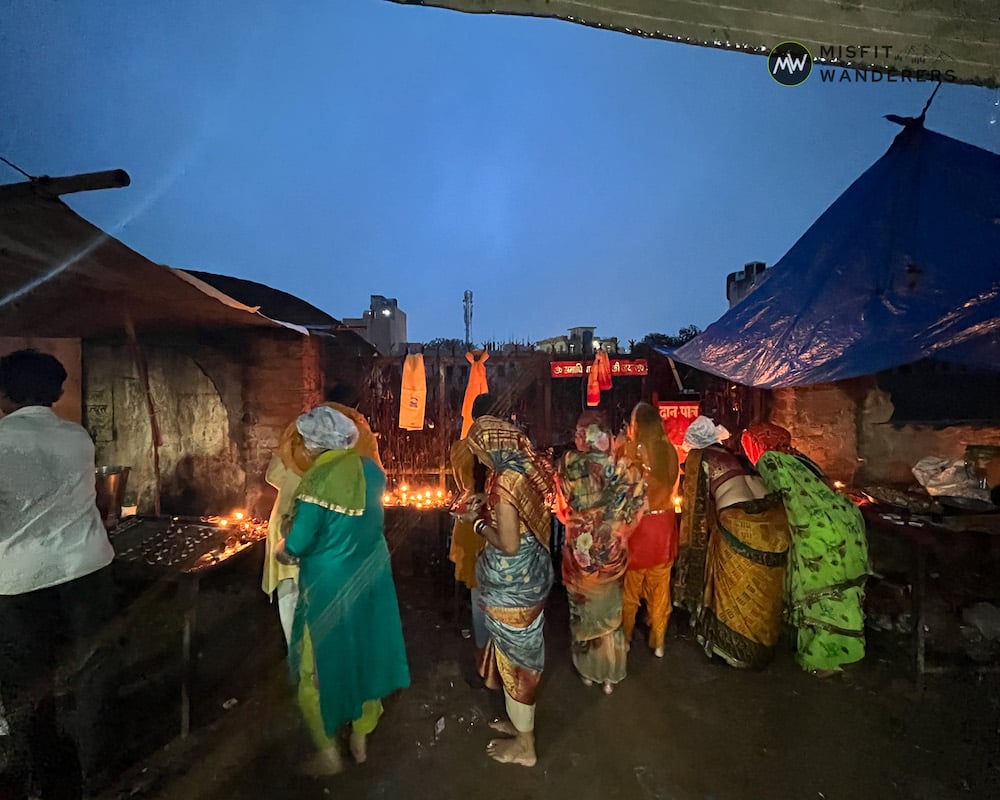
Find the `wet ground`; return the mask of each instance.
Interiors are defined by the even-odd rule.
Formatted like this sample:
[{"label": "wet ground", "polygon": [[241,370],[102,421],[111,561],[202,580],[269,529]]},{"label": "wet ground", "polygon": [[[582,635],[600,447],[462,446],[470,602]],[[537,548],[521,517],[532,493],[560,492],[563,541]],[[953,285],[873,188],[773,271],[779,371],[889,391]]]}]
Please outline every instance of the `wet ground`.
[{"label": "wet ground", "polygon": [[763,672],[741,672],[709,659],[684,632],[683,616],[674,614],[665,659],[655,659],[637,638],[630,657],[629,676],[610,697],[582,684],[571,669],[565,595],[553,592],[547,618],[547,664],[537,715],[538,765],[531,769],[493,763],[483,752],[492,735],[486,723],[502,711],[501,695],[477,687],[471,679],[472,642],[462,636],[450,595],[437,584],[422,578],[400,578],[398,585],[413,679],[411,688],[388,699],[382,723],[370,740],[368,763],[327,779],[309,779],[295,773],[311,749],[290,699],[283,667],[279,663],[216,720],[148,758],[101,799],[128,797],[171,800],[240,800],[252,798],[413,798],[499,800],[552,799],[725,800],[900,798],[939,800],[1000,797],[1000,681],[996,675],[932,677],[920,691],[908,670],[904,642],[873,639],[868,660],[843,677],[821,680],[802,672],[785,651]]}]

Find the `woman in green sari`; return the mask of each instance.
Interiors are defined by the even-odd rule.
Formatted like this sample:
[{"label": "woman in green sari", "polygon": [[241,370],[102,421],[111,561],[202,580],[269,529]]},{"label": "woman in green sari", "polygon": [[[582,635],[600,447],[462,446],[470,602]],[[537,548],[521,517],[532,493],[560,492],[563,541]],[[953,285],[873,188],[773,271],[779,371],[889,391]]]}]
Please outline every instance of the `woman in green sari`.
[{"label": "woman in green sari", "polygon": [[852,502],[829,486],[810,461],[789,452],[790,444],[782,444],[779,451],[760,444],[769,433],[756,437],[752,428],[743,436],[744,448],[769,491],[780,493],[786,509],[791,535],[791,544],[786,579],[789,621],[797,630],[797,660],[803,668],[823,677],[842,670],[843,665],[860,661],[865,653],[863,600],[865,581],[870,572],[865,524],[860,512]]},{"label": "woman in green sari", "polygon": [[375,728],[382,713],[381,698],[409,684],[409,673],[388,549],[384,538],[382,498],[386,479],[378,464],[354,450],[359,428],[342,413],[323,405],[298,418],[297,427],[308,449],[318,455],[298,486],[293,522],[279,558],[298,561],[300,591],[289,650],[291,678],[299,685],[299,701],[319,752],[304,768],[313,775],[339,772],[341,765],[336,736],[343,723],[352,722],[349,749],[357,762],[366,760],[366,738]]}]

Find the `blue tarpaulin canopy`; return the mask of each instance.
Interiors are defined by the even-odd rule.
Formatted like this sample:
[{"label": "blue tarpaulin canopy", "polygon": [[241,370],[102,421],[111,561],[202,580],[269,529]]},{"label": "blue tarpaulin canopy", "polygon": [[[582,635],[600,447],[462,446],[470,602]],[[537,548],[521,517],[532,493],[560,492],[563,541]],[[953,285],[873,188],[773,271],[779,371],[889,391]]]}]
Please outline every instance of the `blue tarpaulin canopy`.
[{"label": "blue tarpaulin canopy", "polygon": [[932,357],[1000,371],[1000,156],[925,129],[922,118],[903,120],[904,128],[884,155],[860,176],[818,219],[747,297],[693,340],[669,353],[676,360],[738,383],[767,388],[822,383],[866,375]]}]

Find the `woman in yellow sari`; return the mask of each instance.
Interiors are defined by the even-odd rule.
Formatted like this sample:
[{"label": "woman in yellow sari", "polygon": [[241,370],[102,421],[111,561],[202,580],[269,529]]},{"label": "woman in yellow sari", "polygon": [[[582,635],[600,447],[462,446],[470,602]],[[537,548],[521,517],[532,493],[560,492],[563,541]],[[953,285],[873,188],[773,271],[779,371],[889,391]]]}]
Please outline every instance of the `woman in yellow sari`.
[{"label": "woman in yellow sari", "polygon": [[790,539],[784,508],[779,496],[768,494],[759,478],[742,461],[719,444],[730,434],[706,417],[698,417],[688,430],[684,442],[692,448],[685,465],[685,485],[680,541],[681,552],[677,583],[677,603],[688,607],[696,637],[708,655],[716,654],[737,668],[759,668],[770,662],[781,632],[784,578]]}]

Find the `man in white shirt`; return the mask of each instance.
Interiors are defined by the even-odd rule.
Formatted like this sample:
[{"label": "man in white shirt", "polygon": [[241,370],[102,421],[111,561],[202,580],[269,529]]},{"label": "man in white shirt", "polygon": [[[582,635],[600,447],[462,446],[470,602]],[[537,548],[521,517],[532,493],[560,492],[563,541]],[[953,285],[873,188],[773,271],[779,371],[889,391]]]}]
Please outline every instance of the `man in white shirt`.
[{"label": "man in white shirt", "polygon": [[[41,798],[79,798],[93,769],[100,714],[109,677],[99,655],[114,647],[101,635],[114,610],[110,567],[113,551],[96,505],[94,446],[83,427],[56,417],[50,406],[60,397],[67,372],[55,357],[32,350],[20,350],[0,359],[0,463],[0,686],[15,745],[17,781],[22,783],[26,797],[32,780]],[[60,734],[56,696],[67,688],[73,696],[73,745],[69,747]],[[67,677],[70,687],[57,685]]]}]

